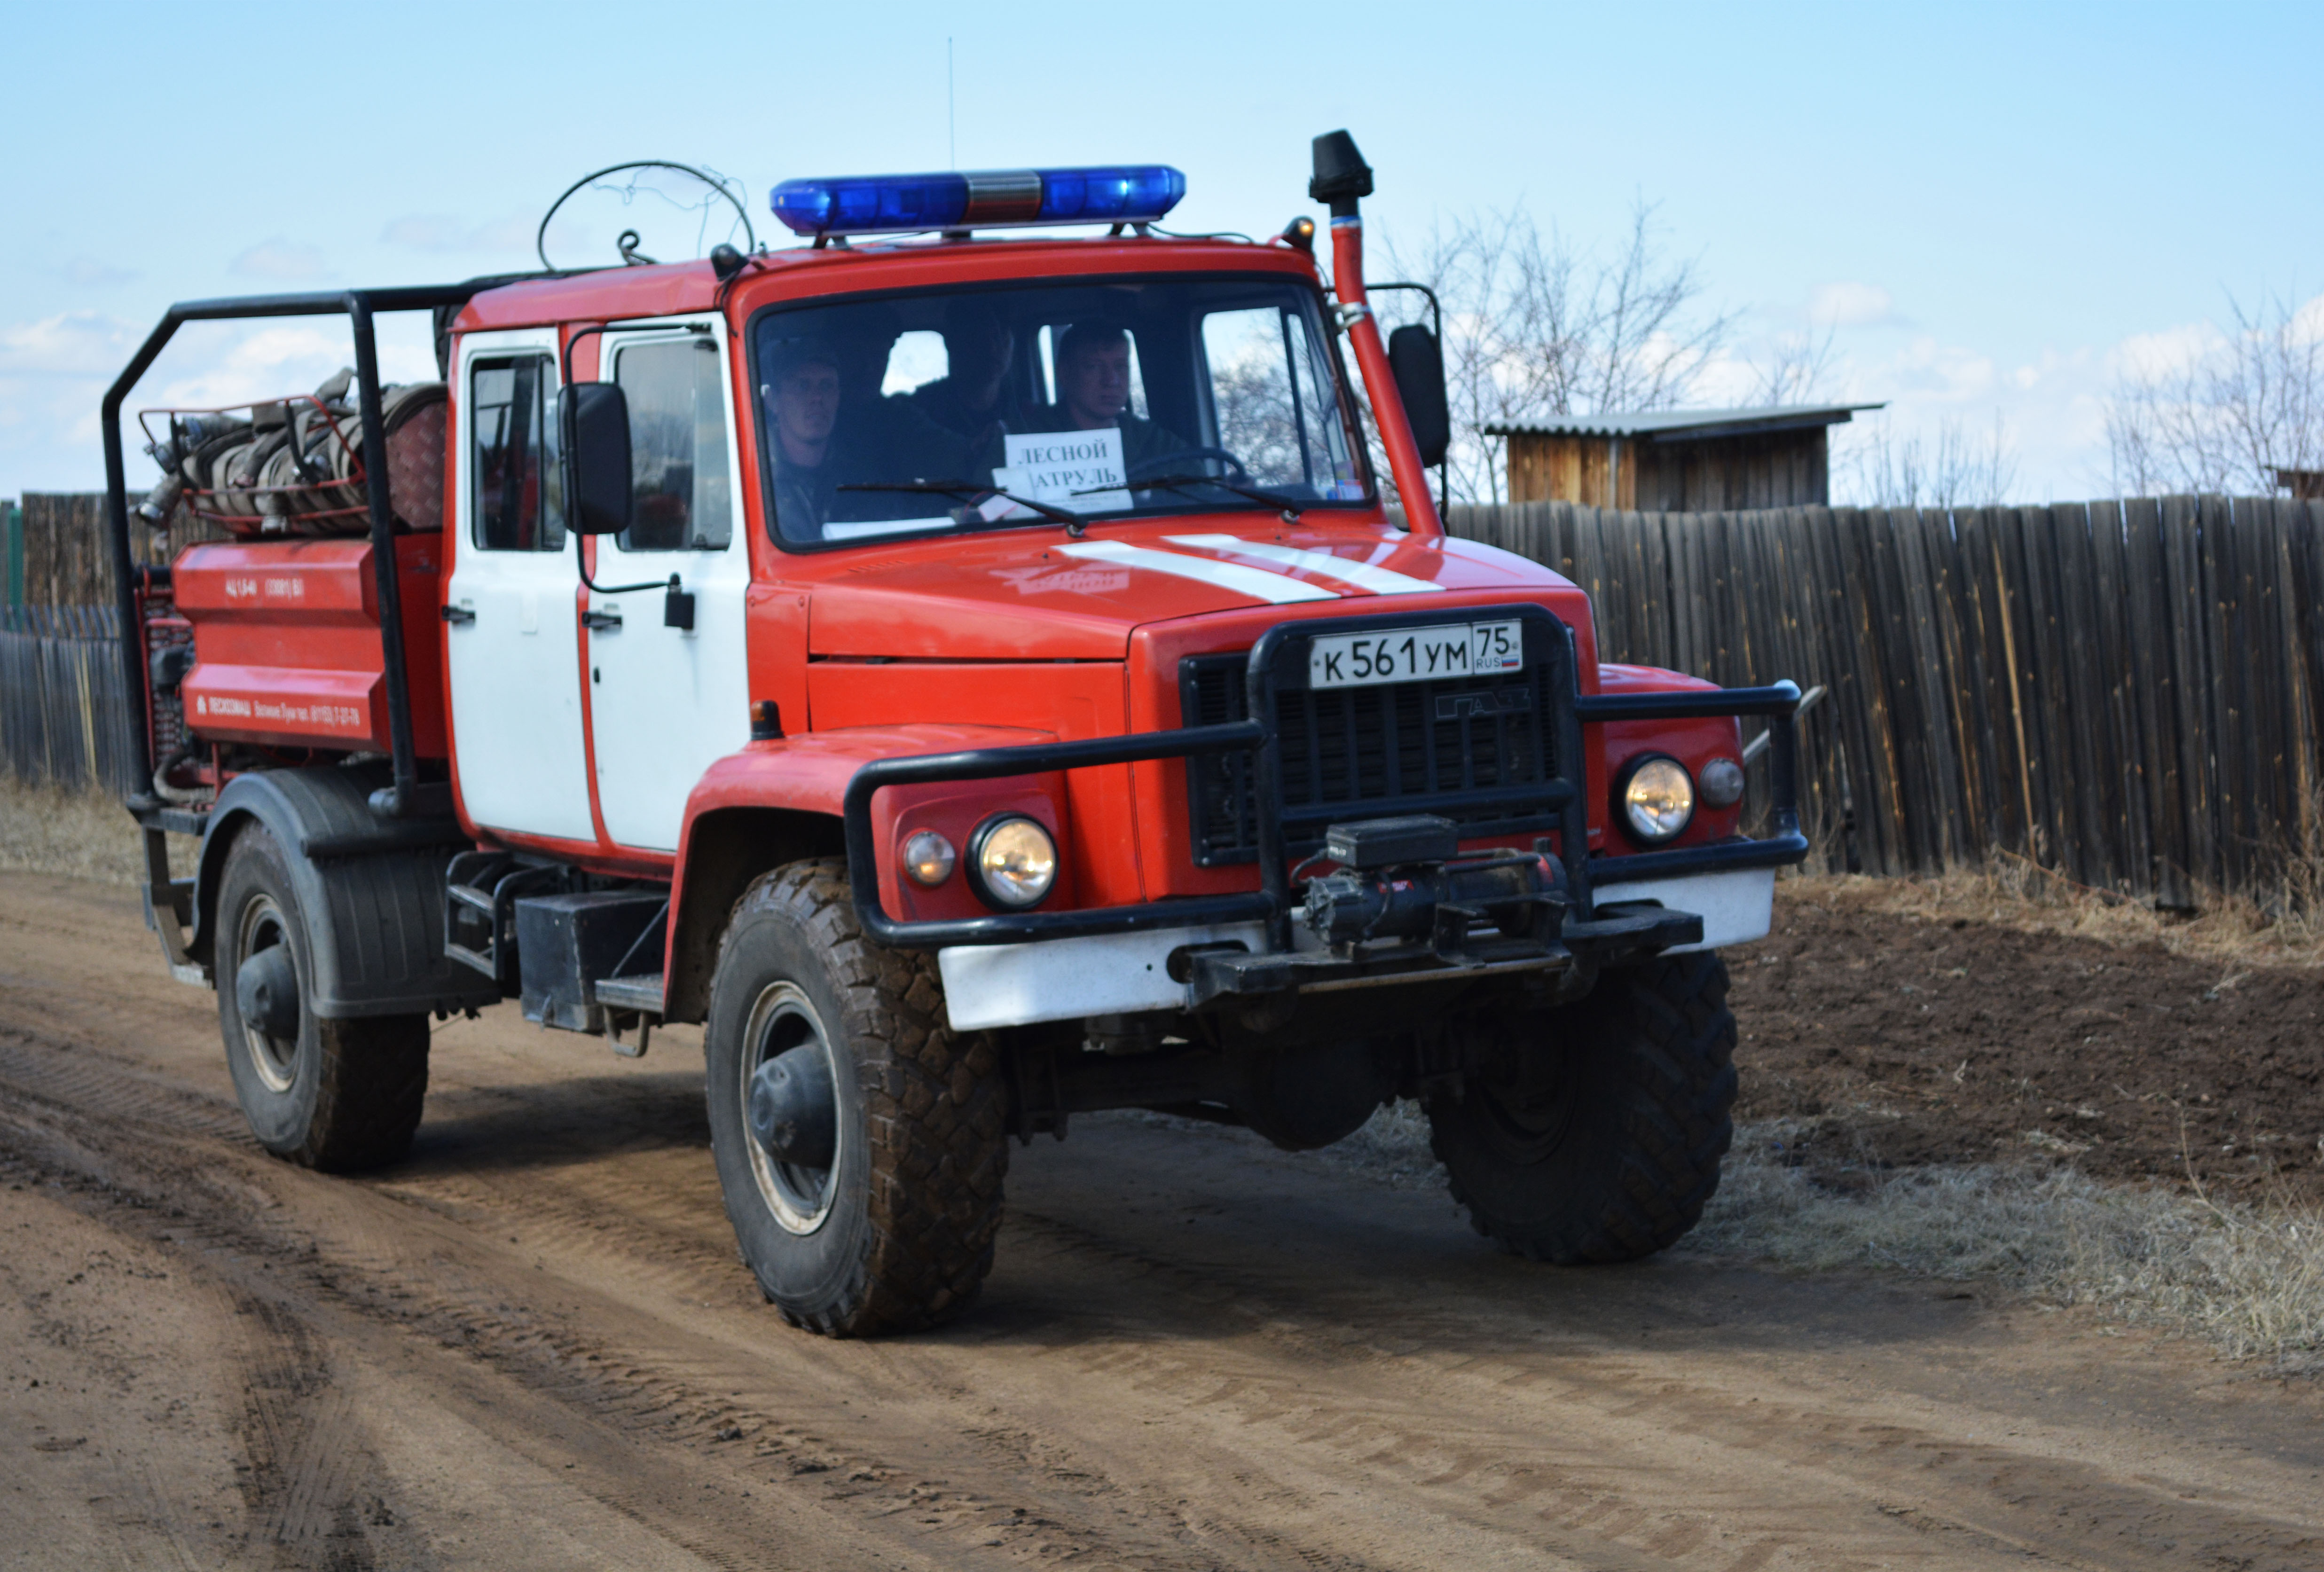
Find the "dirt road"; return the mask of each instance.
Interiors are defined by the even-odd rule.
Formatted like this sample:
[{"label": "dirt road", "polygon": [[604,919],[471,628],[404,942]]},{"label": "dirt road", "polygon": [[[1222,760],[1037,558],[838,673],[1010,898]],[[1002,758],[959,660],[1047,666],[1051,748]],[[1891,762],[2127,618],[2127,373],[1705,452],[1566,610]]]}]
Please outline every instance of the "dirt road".
[{"label": "dirt road", "polygon": [[785,1329],[739,1268],[716,1192],[701,1114],[698,1039],[672,1031],[639,1063],[501,1015],[438,1030],[426,1125],[409,1164],[364,1181],[319,1178],[264,1158],[248,1140],[229,1091],[209,995],[168,981],[131,898],[100,886],[5,875],[0,893],[0,1558],[6,1567],[2301,1567],[2324,1565],[2324,1401],[2068,1316],[1991,1305],[1910,1281],[1783,1278],[1678,1253],[1632,1269],[1561,1274],[1499,1256],[1465,1230],[1441,1191],[1375,1186],[1240,1136],[1098,1119],[1015,1155],[1000,1265],[973,1316],[936,1336],[836,1345]]}]

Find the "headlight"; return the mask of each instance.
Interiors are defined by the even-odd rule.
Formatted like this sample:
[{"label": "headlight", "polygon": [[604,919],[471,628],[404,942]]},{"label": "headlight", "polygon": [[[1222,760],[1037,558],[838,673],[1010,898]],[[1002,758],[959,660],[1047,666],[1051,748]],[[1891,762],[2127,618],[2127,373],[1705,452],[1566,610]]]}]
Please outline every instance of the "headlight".
[{"label": "headlight", "polygon": [[921,830],[911,835],[904,843],[902,859],[904,871],[916,883],[931,888],[940,885],[948,878],[955,866],[956,854],[954,846],[943,835],[931,830]]},{"label": "headlight", "polygon": [[971,839],[970,858],[979,892],[991,904],[1005,909],[1026,909],[1039,903],[1054,884],[1057,863],[1054,839],[1039,823],[1020,815],[1004,815],[986,821]]},{"label": "headlight", "polygon": [[1622,772],[1617,792],[1618,807],[1633,838],[1655,845],[1671,839],[1685,830],[1695,807],[1694,783],[1683,765],[1665,755],[1648,755],[1628,763]]}]

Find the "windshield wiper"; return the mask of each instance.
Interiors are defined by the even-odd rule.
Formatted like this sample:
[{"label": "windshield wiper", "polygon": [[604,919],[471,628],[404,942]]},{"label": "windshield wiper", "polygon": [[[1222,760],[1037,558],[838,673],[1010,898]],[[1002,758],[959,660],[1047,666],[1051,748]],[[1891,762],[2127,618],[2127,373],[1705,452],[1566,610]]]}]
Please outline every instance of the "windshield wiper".
[{"label": "windshield wiper", "polygon": [[[1177,475],[1133,480],[1127,483],[1126,490],[1163,489],[1186,495],[1193,486],[1204,485],[1215,487],[1296,516],[1307,505],[1300,501],[1261,489],[1241,485],[1219,477],[1196,475]],[[1119,490],[1126,487],[1102,487],[1097,490]],[[1088,495],[1084,491],[1072,495]]]},{"label": "windshield wiper", "polygon": [[996,495],[1044,517],[1065,523],[1070,533],[1078,539],[1087,521],[1084,515],[987,485],[964,481],[945,480],[918,480],[908,482],[840,484],[834,490],[848,492],[895,492],[961,496],[973,504]]}]

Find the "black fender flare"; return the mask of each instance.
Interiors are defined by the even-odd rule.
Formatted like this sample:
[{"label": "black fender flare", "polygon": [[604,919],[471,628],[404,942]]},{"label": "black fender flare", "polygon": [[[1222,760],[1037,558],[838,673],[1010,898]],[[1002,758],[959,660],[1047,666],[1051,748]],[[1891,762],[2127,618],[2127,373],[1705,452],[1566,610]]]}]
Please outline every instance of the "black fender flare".
[{"label": "black fender flare", "polygon": [[368,805],[381,772],[368,767],[320,766],[244,773],[228,782],[209,816],[197,862],[193,903],[195,928],[188,952],[208,970],[216,956],[218,891],[232,843],[250,824],[263,825],[283,851],[307,929],[314,975],[309,980],[309,1006],[319,1018],[338,1019],[480,1008],[501,998],[493,983],[446,957],[443,930],[445,868],[454,852],[475,845],[453,819],[383,820]]}]

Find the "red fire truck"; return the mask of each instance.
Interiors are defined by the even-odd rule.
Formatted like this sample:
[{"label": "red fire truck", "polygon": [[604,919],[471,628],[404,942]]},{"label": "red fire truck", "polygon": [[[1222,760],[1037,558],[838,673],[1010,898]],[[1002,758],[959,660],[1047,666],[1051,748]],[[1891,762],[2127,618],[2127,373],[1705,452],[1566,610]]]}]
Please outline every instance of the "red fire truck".
[{"label": "red fire truck", "polygon": [[[786,181],[772,197],[796,247],[425,287],[196,302],[173,307],[105,398],[111,537],[147,788],[128,799],[146,844],[150,920],[179,976],[214,989],[233,1081],[263,1146],[326,1170],[395,1161],[420,1119],[431,1020],[514,1000],[528,1019],[641,1054],[660,1022],[701,1023],[714,1155],[744,1261],[792,1323],[844,1336],[932,1324],[969,1305],[992,1262],[1010,1141],[1065,1133],[1074,1112],[1139,1107],[1246,1126],[1286,1149],[1334,1142],[1399,1096],[1424,1104],[1454,1191],[1481,1231],[1529,1257],[1569,1264],[1637,1258],[1690,1228],[1716,1185],[1736,1084],[1720,948],[1766,931],[1775,869],[1804,855],[1793,793],[1794,687],[1726,690],[1675,673],[1600,662],[1583,592],[1538,564],[1445,533],[1428,481],[1449,433],[1441,358],[1425,327],[1383,335],[1366,296],[1359,208],[1373,176],[1344,132],[1316,139],[1312,199],[1329,207],[1330,288],[1306,217],[1266,240],[1163,232],[1184,177],[1160,165]],[[336,386],[242,411],[147,412],[167,490],[228,531],[160,568],[135,564],[121,418],[124,398],[181,322],[325,313],[350,318],[355,365]],[[442,384],[382,386],[374,317],[433,311]],[[1766,717],[1768,835],[1743,835],[1743,716]],[[193,868],[171,867],[166,832],[200,836]],[[1401,512],[1386,508],[1366,432],[1383,452]]]}]

